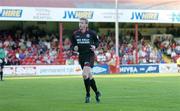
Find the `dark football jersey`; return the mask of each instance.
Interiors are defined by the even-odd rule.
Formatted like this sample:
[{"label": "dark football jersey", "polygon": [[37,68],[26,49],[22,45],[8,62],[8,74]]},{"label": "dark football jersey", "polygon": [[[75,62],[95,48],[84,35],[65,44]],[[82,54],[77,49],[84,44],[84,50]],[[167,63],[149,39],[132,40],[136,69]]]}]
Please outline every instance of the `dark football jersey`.
[{"label": "dark football jersey", "polygon": [[72,47],[77,46],[78,46],[78,51],[80,55],[83,54],[95,53],[90,49],[91,47],[91,45],[93,45],[97,48],[99,44],[99,41],[97,35],[94,31],[90,30],[88,30],[84,33],[83,33],[79,30],[78,30],[74,32],[71,40],[72,44]]}]

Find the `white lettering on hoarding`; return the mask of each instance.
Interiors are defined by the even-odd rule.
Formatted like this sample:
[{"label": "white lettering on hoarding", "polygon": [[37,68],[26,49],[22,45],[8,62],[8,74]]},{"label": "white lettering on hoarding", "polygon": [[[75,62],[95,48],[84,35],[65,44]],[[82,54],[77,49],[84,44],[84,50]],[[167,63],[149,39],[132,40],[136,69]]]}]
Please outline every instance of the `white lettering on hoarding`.
[{"label": "white lettering on hoarding", "polygon": [[33,67],[15,67],[15,74],[18,75],[35,75],[36,73],[36,67],[35,66]]},{"label": "white lettering on hoarding", "polygon": [[153,66],[149,66],[146,71],[146,72],[150,72],[158,70],[157,69],[157,67]]},{"label": "white lettering on hoarding", "polygon": [[124,73],[128,72],[133,73],[137,73],[138,71],[136,67],[121,67],[120,71]]}]

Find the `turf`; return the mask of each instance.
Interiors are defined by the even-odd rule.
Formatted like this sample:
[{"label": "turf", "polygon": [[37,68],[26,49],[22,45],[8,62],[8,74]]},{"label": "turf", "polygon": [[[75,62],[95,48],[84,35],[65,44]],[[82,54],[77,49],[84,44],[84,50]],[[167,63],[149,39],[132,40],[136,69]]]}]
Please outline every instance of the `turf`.
[{"label": "turf", "polygon": [[110,78],[101,76],[103,77],[96,77],[97,84],[102,93],[101,103],[97,104],[95,100],[93,92],[91,92],[92,98],[91,103],[87,104],[84,103],[84,95],[85,95],[83,82],[80,77],[70,77],[60,78],[56,77],[50,78],[49,77],[43,78],[16,79],[10,78],[5,78],[5,81],[0,81],[0,111],[180,111],[180,76],[168,77],[133,77],[135,78],[127,77],[118,77]]}]

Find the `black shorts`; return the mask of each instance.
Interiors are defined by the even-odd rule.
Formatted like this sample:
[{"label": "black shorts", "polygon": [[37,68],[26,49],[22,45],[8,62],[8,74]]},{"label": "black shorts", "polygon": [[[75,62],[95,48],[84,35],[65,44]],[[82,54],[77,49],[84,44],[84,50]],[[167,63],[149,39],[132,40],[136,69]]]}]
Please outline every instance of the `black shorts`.
[{"label": "black shorts", "polygon": [[84,66],[90,66],[92,69],[94,65],[95,56],[92,52],[92,54],[84,55],[79,55],[79,65],[80,63],[82,70]]},{"label": "black shorts", "polygon": [[2,59],[0,58],[2,60],[2,64],[1,62],[0,65],[1,69],[4,68],[5,63],[4,59]]}]

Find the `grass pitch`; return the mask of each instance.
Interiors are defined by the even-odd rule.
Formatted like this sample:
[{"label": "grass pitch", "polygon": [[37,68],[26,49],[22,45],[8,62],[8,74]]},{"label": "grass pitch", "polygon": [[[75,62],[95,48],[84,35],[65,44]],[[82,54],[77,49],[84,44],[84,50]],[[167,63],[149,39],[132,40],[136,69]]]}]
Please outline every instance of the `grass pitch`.
[{"label": "grass pitch", "polygon": [[97,85],[102,93],[101,103],[97,104],[95,101],[94,94],[91,90],[91,103],[87,104],[84,103],[85,96],[85,91],[82,79],[80,76],[64,76],[39,77],[6,77],[4,81],[0,81],[0,111],[180,111],[180,75],[172,76],[152,76],[148,75],[142,76],[125,76],[115,75],[113,76],[97,76],[95,77]]}]

